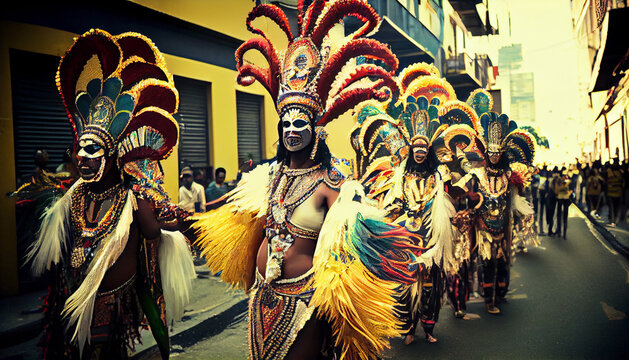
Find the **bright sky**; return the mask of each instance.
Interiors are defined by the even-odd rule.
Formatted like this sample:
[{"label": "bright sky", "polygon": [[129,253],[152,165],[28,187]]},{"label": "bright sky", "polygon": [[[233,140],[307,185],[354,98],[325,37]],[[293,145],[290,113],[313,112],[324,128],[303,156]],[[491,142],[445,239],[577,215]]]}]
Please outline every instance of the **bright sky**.
[{"label": "bright sky", "polygon": [[[572,160],[581,153],[577,141],[577,132],[580,140],[587,134],[582,123],[585,118],[579,111],[579,99],[585,89],[579,90],[577,74],[577,49],[572,27],[570,0],[504,0],[510,9],[512,27],[511,38],[512,43],[521,43],[523,48],[523,72],[534,72],[535,99],[537,127],[543,136],[547,136],[551,145],[551,150],[547,152],[541,151],[538,160],[556,163]],[[501,24],[501,34],[508,34],[508,26]]]}]

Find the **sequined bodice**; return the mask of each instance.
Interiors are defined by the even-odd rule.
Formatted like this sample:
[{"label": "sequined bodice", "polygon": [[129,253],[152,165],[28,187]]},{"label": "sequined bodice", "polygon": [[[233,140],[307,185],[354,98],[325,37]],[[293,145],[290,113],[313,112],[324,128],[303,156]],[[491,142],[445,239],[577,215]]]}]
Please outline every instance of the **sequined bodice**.
[{"label": "sequined bodice", "polygon": [[[408,229],[414,232],[427,232],[428,227],[426,215],[428,214],[437,190],[435,174],[426,175],[415,173],[408,173],[404,175],[403,191],[404,197],[404,209],[407,215],[408,219],[405,225]],[[423,228],[426,231],[419,231]]]},{"label": "sequined bodice", "polygon": [[479,191],[482,196],[482,203],[479,209],[480,219],[490,232],[495,233],[500,233],[503,229],[507,218],[508,202],[508,192],[509,182],[507,176],[503,171],[495,175],[490,175],[483,178],[479,179]]}]

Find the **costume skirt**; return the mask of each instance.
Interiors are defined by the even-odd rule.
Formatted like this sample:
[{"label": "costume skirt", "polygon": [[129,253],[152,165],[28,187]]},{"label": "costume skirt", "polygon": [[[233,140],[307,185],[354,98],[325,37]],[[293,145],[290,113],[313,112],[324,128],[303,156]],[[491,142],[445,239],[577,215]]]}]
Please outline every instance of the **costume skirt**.
[{"label": "costume skirt", "polygon": [[289,351],[299,332],[311,317],[315,309],[308,306],[314,290],[310,284],[314,273],[312,269],[305,274],[295,278],[278,280],[266,283],[258,271],[256,275],[256,280],[250,296],[249,305],[249,348],[250,358],[254,360],[263,359],[274,359],[279,360],[283,359]]}]

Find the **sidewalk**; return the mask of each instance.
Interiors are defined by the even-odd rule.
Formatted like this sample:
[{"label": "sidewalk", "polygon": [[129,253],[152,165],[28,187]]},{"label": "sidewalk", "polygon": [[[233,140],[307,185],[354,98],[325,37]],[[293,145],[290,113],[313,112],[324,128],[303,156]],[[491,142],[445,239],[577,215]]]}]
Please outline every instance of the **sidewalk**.
[{"label": "sidewalk", "polygon": [[[211,336],[219,332],[235,318],[245,312],[247,308],[247,296],[241,291],[230,290],[228,285],[220,281],[219,277],[210,275],[209,269],[204,265],[195,266],[197,277],[193,282],[190,303],[186,308],[182,319],[169,327],[171,342],[171,353],[178,353],[178,339],[185,337],[201,337]],[[40,359],[39,350],[36,344],[41,335],[43,314],[35,311],[43,302],[46,292],[42,290],[17,296],[0,298],[0,315],[3,319],[0,328],[0,359]],[[136,351],[131,356],[137,359],[151,358],[153,353],[159,353],[150,331],[142,331],[142,337],[144,343],[136,346]],[[221,324],[227,321],[226,325]]]},{"label": "sidewalk", "polygon": [[603,205],[600,210],[598,218],[587,212],[587,208],[585,206],[579,207],[583,213],[597,228],[606,240],[608,242],[620,253],[629,258],[629,224],[622,220],[614,226],[610,226],[608,219],[608,213],[609,209],[607,205]]},{"label": "sidewalk", "polygon": [[16,296],[0,298],[0,317],[2,321],[0,324],[0,350],[13,345],[38,337],[41,331],[43,316],[42,304],[47,292],[45,289]]}]

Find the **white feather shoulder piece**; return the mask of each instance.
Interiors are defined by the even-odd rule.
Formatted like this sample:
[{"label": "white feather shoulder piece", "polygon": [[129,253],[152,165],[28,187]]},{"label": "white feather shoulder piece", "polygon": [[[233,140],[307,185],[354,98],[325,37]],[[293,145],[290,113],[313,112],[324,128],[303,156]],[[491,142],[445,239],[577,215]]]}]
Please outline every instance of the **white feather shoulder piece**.
[{"label": "white feather shoulder piece", "polygon": [[233,206],[240,210],[256,213],[256,217],[265,217],[267,212],[270,180],[280,165],[275,163],[273,164],[264,163],[257,166],[248,173],[244,173],[237,187],[228,194],[228,202]]},{"label": "white feather shoulder piece", "polygon": [[26,262],[32,261],[32,271],[34,275],[38,276],[50,269],[52,265],[57,263],[61,260],[62,254],[67,246],[69,228],[71,200],[72,194],[75,190],[84,180],[79,179],[66,193],[47,209],[42,216],[40,228],[38,232],[37,239],[30,247],[26,256]]},{"label": "white feather shoulder piece", "polygon": [[184,307],[189,303],[189,296],[192,286],[192,281],[196,276],[192,255],[187,240],[181,232],[177,231],[174,232],[170,231],[162,230],[158,256],[162,285],[166,307],[166,314],[168,322],[180,319],[184,311]]}]

